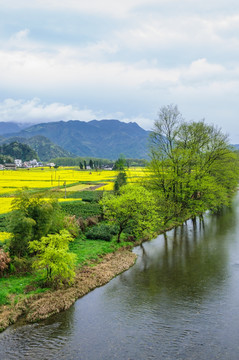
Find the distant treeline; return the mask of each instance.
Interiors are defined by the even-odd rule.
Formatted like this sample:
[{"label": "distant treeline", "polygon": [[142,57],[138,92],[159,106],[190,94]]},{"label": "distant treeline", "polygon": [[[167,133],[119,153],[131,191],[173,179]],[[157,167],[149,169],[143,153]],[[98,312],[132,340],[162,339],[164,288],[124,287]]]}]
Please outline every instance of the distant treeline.
[{"label": "distant treeline", "polygon": [[[105,166],[112,167],[114,166],[115,161],[107,159],[88,157],[75,157],[77,158],[69,157],[61,157],[57,158],[54,158],[50,160],[52,162],[59,166],[77,166],[83,169],[87,166],[89,166],[92,168],[100,168]],[[146,161],[142,159],[125,159],[126,166],[130,167],[133,166],[145,166]]]}]

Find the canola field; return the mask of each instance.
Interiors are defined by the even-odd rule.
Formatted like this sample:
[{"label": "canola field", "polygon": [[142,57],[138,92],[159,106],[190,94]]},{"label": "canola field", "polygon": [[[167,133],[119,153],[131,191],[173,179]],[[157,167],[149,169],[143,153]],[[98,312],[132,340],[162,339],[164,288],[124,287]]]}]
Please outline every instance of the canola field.
[{"label": "canola field", "polygon": [[[0,214],[4,214],[11,211],[11,203],[14,196],[17,196],[17,192],[25,188],[32,190],[62,189],[62,197],[58,201],[65,201],[64,195],[69,191],[94,190],[92,191],[103,190],[108,191],[113,190],[114,182],[118,174],[118,171],[108,170],[90,170],[81,170],[71,167],[64,168],[62,167],[56,169],[45,167],[43,168],[17,169],[18,170],[4,170],[0,171]],[[149,175],[147,173],[143,168],[131,168],[126,171],[128,183],[134,183],[142,180]]]}]

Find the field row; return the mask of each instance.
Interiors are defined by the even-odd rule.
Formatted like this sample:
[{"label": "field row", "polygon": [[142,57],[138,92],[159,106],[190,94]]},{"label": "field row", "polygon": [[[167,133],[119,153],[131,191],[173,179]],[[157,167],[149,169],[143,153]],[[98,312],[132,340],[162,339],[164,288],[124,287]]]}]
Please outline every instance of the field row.
[{"label": "field row", "polygon": [[[66,185],[68,189],[71,184],[74,185],[80,186],[82,190],[98,184],[99,185],[98,189],[103,190],[113,190],[113,183],[118,173],[117,171],[80,171],[73,168],[62,168],[56,169],[42,168],[42,170],[33,168],[29,170],[25,169],[13,170],[5,170],[0,172],[0,195],[13,193],[25,187],[32,189],[60,188]],[[128,182],[136,182],[141,178],[147,176],[147,173],[142,169],[136,168],[138,169],[130,169],[126,171]],[[75,190],[69,190],[74,192]]]},{"label": "field row", "polygon": [[[11,203],[14,195],[20,190],[27,187],[29,189],[61,189],[62,193],[62,196],[58,194],[60,201],[65,201],[63,198],[70,192],[86,190],[100,190],[109,191],[113,190],[114,182],[119,171],[100,170],[96,171],[79,170],[74,168],[60,168],[56,169],[42,168],[31,168],[33,169],[5,170],[0,172],[0,215],[11,211]],[[131,168],[126,171],[127,175],[127,182],[135,183],[148,176],[147,172],[142,168]]]}]

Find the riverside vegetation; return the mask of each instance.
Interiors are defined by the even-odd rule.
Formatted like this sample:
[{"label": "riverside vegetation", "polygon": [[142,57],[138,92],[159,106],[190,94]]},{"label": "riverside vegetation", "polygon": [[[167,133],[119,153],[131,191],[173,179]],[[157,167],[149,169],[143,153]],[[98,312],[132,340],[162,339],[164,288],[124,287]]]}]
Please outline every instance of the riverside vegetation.
[{"label": "riverside vegetation", "polygon": [[[150,139],[150,160],[145,170],[125,170],[123,159],[118,159],[116,171],[98,175],[97,171],[91,174],[83,171],[78,172],[78,179],[72,172],[69,184],[62,189],[48,190],[40,191],[39,186],[33,190],[25,190],[16,195],[12,203],[12,211],[8,214],[3,214],[0,220],[0,228],[6,232],[2,236],[0,254],[0,303],[1,307],[0,320],[4,313],[8,319],[0,321],[2,329],[15,320],[21,314],[26,312],[28,319],[36,320],[66,308],[79,297],[94,287],[102,284],[134,263],[135,257],[126,250],[117,255],[120,248],[131,248],[140,241],[152,238],[156,234],[185,220],[190,217],[202,216],[206,209],[217,213],[223,205],[230,205],[230,200],[238,184],[239,168],[238,153],[230,148],[227,137],[219,129],[204,122],[187,122],[183,120],[176,106],[170,105],[161,109]],[[54,298],[51,288],[58,293],[72,294],[58,306],[51,306],[46,313],[40,315],[32,310],[37,305],[32,305],[31,299],[35,300],[34,304]],[[109,191],[66,191],[71,189],[70,185],[79,184],[79,177],[83,178],[91,175],[95,179],[92,185],[102,189],[103,184],[107,184]],[[82,274],[86,274],[85,278],[91,279],[90,285],[85,284],[85,291],[79,290],[82,279]],[[114,270],[106,277],[107,270],[119,258],[120,266],[113,265]],[[53,175],[59,185],[55,169],[47,183],[53,186]],[[59,202],[63,195],[67,193],[67,201]],[[65,174],[67,178],[72,170],[67,169]],[[109,253],[116,253],[115,257],[109,257]],[[100,260],[102,264],[101,268],[96,265]],[[103,254],[107,260],[105,265]],[[92,284],[92,276],[96,280]],[[14,309],[15,317],[10,309]],[[122,263],[124,256],[127,261]],[[35,316],[29,316],[33,311]]]}]

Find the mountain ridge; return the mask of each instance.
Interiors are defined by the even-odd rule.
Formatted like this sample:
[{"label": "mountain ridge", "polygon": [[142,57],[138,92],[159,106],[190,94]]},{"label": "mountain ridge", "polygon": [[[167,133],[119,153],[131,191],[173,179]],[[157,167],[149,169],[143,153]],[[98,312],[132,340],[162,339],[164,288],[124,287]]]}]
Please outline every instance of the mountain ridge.
[{"label": "mountain ridge", "polygon": [[30,138],[37,135],[44,136],[57,145],[71,153],[77,156],[88,156],[115,159],[119,157],[123,153],[125,157],[134,158],[143,158],[147,157],[147,140],[150,132],[143,129],[136,122],[125,123],[115,119],[104,119],[100,120],[92,120],[88,122],[78,120],[60,121],[56,122],[40,123],[14,133],[10,133],[4,134],[4,137],[17,137]]}]

